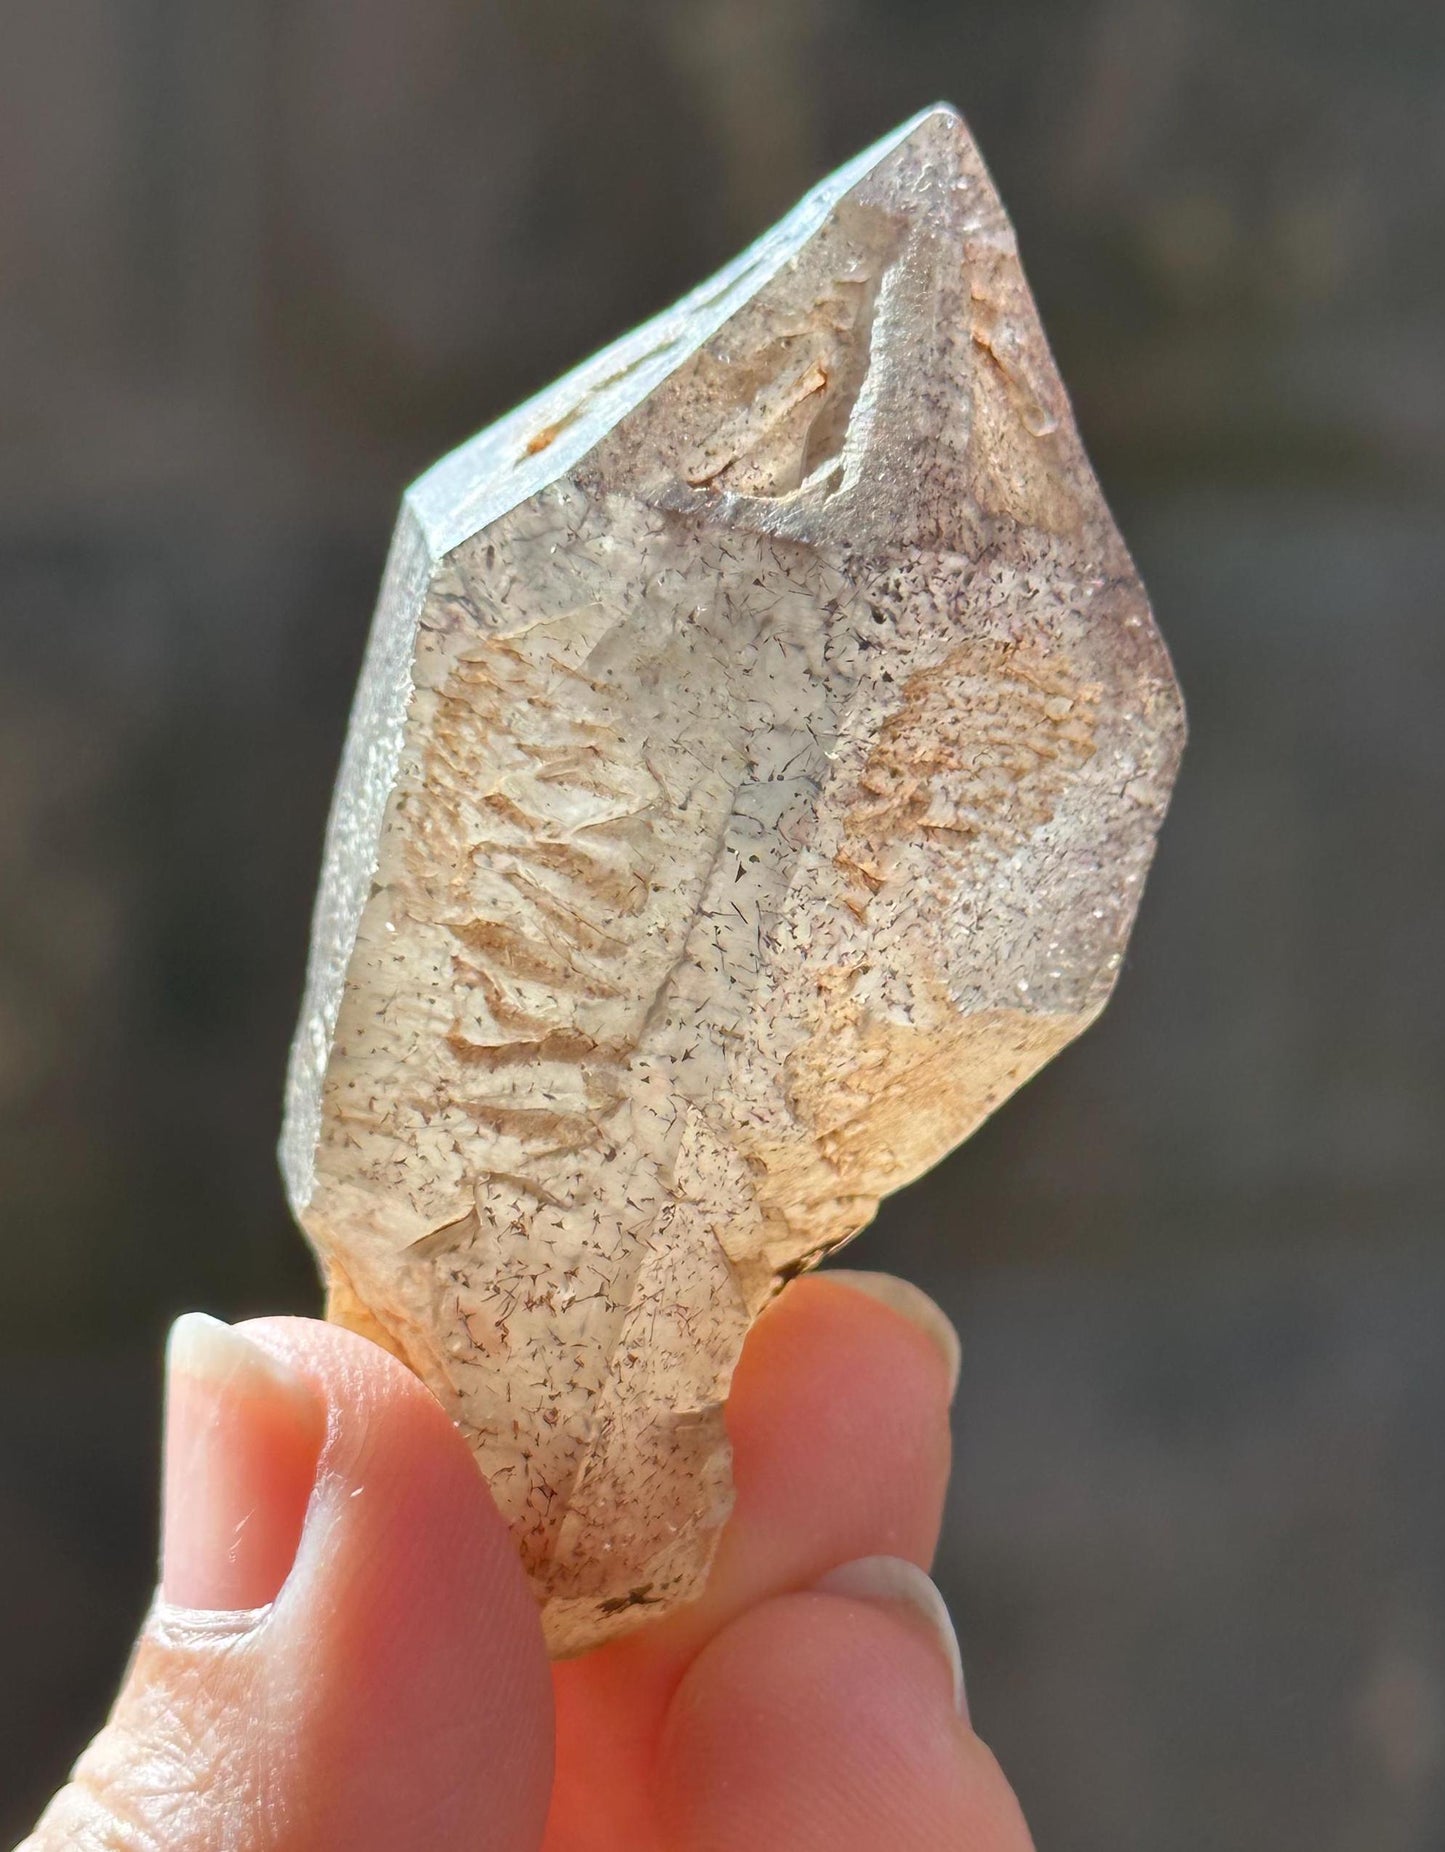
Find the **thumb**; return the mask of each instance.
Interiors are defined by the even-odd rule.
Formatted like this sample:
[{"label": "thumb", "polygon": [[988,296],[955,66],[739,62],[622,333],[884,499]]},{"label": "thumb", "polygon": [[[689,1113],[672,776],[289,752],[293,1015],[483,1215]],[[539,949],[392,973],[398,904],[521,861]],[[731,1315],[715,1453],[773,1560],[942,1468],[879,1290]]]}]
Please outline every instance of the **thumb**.
[{"label": "thumb", "polygon": [[387,1353],[351,1333],[307,1320],[267,1319],[232,1328],[195,1313],[177,1321],[168,1352],[162,1583],[110,1718],[19,1852],[387,1852],[424,1846],[431,1852],[528,1852],[540,1843],[551,1776],[551,1689],[538,1618],[512,1543],[462,1438],[424,1387]]}]

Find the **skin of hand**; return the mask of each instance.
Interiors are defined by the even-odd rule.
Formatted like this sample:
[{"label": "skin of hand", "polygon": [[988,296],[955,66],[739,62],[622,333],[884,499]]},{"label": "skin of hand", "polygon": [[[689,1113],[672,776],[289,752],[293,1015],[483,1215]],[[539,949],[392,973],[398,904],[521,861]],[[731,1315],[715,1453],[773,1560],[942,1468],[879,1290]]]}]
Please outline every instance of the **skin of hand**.
[{"label": "skin of hand", "polygon": [[735,1852],[1029,1852],[1029,1838],[1012,1791],[968,1721],[952,1628],[927,1572],[937,1539],[949,1465],[948,1409],[957,1372],[957,1341],[941,1312],[916,1289],[886,1275],[833,1273],[795,1282],[755,1325],[727,1405],[738,1500],[702,1601],[582,1659],[550,1667],[518,1557],[463,1439],[425,1388],[389,1355],[356,1335],[312,1320],[267,1318],[232,1327],[190,1314],[172,1332],[168,1372],[161,1585],[110,1718],[19,1852]]}]

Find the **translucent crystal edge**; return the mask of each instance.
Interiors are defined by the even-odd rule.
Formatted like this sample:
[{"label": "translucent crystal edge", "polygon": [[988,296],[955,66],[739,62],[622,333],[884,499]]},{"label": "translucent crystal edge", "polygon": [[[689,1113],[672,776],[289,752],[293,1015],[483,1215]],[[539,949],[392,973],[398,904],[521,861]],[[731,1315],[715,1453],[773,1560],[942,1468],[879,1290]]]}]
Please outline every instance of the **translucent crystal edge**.
[{"label": "translucent crystal edge", "polygon": [[394,535],[357,687],[326,830],[322,870],[313,917],[302,1007],[288,1065],[285,1114],[279,1149],[280,1164],[290,1206],[299,1218],[314,1193],[323,1081],[360,919],[375,871],[383,817],[396,777],[412,690],[411,665],[416,627],[435,561],[416,515],[404,502]]}]

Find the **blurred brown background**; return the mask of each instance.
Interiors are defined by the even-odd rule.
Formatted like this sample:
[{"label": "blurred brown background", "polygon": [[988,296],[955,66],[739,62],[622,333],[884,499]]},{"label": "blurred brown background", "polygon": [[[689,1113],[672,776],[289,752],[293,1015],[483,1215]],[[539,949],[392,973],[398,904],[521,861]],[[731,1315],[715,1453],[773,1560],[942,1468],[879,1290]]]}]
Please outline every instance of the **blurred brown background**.
[{"label": "blurred brown background", "polygon": [[1445,753],[1442,749],[1445,426],[1445,12],[1430,0],[10,0],[0,13],[0,944],[0,1839],[19,1834],[103,1708],[151,1577],[159,1341],[175,1311],[314,1307],[310,1265],[284,1214],[271,1155],[325,809],[349,696],[399,490],[435,456],[725,260],[837,161],[940,95],[965,108],[998,178],[1097,465],[1153,592],[1191,704],[1194,740],[1128,967],[1105,1022],[863,1238],[850,1257],[910,1272],[939,1294],[965,1332],[957,1492],[939,1575],[960,1622],[976,1717],[1019,1786],[1043,1852],[1422,1852],[1445,1845],[1445,1139]]}]

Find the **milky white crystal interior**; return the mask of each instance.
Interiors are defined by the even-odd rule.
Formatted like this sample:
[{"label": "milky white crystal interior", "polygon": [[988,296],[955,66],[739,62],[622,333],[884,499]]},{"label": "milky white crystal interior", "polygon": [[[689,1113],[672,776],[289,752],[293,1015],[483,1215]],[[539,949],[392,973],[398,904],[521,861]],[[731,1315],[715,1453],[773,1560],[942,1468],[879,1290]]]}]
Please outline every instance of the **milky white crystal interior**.
[{"label": "milky white crystal interior", "polygon": [[748,1324],[782,1283],[861,1228],[886,1193],[930,1166],[1099,1012],[1115,979],[1183,739],[1180,700],[1143,592],[1094,482],[1023,280],[1009,223],[963,124],[931,110],[839,172],[725,273],[437,465],[405,498],[338,783],[288,1097],[282,1160],[294,1209],[323,1261],[334,1316],[383,1341],[423,1376],[463,1428],[518,1539],[555,1652],[574,1652],[698,1592],[730,1495],[722,1406]]}]

